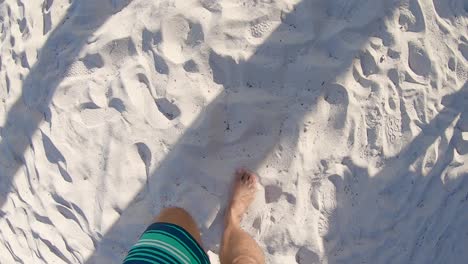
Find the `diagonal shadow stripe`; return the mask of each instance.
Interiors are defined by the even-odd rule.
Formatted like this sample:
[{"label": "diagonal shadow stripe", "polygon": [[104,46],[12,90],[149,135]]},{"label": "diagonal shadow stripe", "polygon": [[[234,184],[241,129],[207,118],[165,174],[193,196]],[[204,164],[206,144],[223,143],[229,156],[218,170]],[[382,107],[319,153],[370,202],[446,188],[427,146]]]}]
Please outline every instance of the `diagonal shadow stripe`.
[{"label": "diagonal shadow stripe", "polygon": [[[391,259],[395,263],[457,263],[466,258],[466,253],[452,255],[451,252],[462,252],[467,238],[451,230],[461,230],[468,219],[468,214],[465,213],[468,200],[468,172],[462,172],[458,179],[447,179],[445,176],[453,161],[456,152],[465,151],[457,148],[459,141],[468,117],[468,83],[466,83],[458,91],[443,98],[442,103],[445,107],[427,124],[421,125],[421,131],[399,154],[386,160],[384,167],[375,175],[370,174],[367,167],[355,163],[351,158],[347,158],[341,163],[348,169],[344,176],[332,175],[329,179],[336,188],[336,202],[339,206],[329,214],[329,228],[324,236],[326,254],[328,263],[342,263],[351,260],[358,262],[369,260],[384,262]],[[438,157],[425,176],[414,166],[415,162],[424,158],[428,150],[440,138],[442,143],[438,146]],[[305,256],[319,258],[310,251],[304,250],[295,257],[300,259]],[[454,128],[453,135],[445,136],[449,128]],[[429,252],[420,247],[423,245],[432,248]],[[448,141],[443,143],[447,136]]]},{"label": "diagonal shadow stripe", "polygon": [[[219,205],[226,200],[232,171],[236,165],[245,165],[256,169],[276,147],[288,148],[290,153],[294,153],[304,116],[316,109],[318,100],[331,92],[345,115],[349,100],[346,88],[335,83],[337,77],[351,69],[353,60],[371,36],[379,36],[387,42],[394,41],[380,29],[385,26],[383,17],[392,13],[396,3],[368,2],[375,7],[373,14],[360,13],[358,20],[330,13],[328,1],[304,0],[295,6],[292,12],[284,16],[281,23],[248,60],[237,60],[211,51],[209,59],[214,81],[224,87],[224,91],[207,106],[151,175],[148,182],[123,211],[116,223],[108,230],[86,263],[114,263],[117,257],[114,253],[119,252],[122,260],[126,252],[152,218],[154,213],[196,189],[205,190],[207,194],[204,199],[190,202]],[[222,210],[203,213],[200,217],[206,248],[215,250],[221,229]],[[368,32],[345,42],[330,32],[343,32],[351,33]],[[214,223],[203,228],[203,223],[213,214],[217,215]],[[250,116],[251,123],[242,122],[244,116]],[[344,125],[338,122],[334,125],[339,131]],[[252,149],[254,145],[255,151],[247,154],[243,149]],[[285,163],[291,162],[285,157]],[[327,21],[322,24],[318,21]]]},{"label": "diagonal shadow stripe", "polygon": [[24,155],[25,151],[31,144],[31,137],[37,130],[41,122],[50,118],[49,104],[58,86],[61,82],[73,61],[77,59],[79,53],[92,35],[107,19],[127,6],[132,1],[105,1],[83,0],[73,2],[63,19],[51,33],[39,53],[39,58],[23,81],[21,97],[13,104],[8,113],[5,124],[1,131],[0,153],[5,154],[0,160],[2,168],[0,172],[0,207],[4,204],[12,187],[12,182],[16,173],[25,164]]}]

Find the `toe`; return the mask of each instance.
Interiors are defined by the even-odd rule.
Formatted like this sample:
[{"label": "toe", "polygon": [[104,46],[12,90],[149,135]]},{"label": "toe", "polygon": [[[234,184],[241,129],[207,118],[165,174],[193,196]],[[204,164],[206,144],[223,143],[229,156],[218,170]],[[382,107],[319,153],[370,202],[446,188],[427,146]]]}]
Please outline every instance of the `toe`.
[{"label": "toe", "polygon": [[253,174],[249,173],[248,176],[248,183],[250,184],[254,183],[255,179],[255,176]]},{"label": "toe", "polygon": [[245,174],[246,180],[246,182],[250,183],[251,181],[251,174],[247,173]]},{"label": "toe", "polygon": [[256,185],[256,181],[255,180],[251,180],[253,181],[249,182],[249,185],[248,185],[250,189],[254,189]]},{"label": "toe", "polygon": [[244,168],[241,168],[236,170],[236,175],[240,184],[250,187],[254,186],[256,182],[256,175],[253,173]]},{"label": "toe", "polygon": [[245,168],[241,167],[242,168],[239,168],[236,170],[236,174],[239,175],[245,174],[247,171]]},{"label": "toe", "polygon": [[241,179],[241,183],[245,185],[245,184],[249,184],[250,180],[250,175],[248,173],[244,173],[243,175],[242,173]]}]

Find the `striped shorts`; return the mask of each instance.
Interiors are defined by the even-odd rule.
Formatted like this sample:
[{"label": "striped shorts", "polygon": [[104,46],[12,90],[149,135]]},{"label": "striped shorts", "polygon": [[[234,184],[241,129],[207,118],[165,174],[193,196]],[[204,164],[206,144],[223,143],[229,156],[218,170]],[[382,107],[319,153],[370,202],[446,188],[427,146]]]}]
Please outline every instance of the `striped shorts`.
[{"label": "striped shorts", "polygon": [[123,263],[126,264],[146,264],[150,263],[173,264],[209,264],[210,262],[208,256],[197,242],[186,230],[179,226],[168,223],[154,223],[148,227],[139,240],[130,250]]}]

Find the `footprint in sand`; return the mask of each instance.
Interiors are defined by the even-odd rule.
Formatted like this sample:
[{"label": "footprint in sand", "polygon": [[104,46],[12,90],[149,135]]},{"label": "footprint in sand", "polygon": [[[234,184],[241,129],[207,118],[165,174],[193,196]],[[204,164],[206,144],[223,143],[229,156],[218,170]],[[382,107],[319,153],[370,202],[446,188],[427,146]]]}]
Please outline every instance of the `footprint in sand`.
[{"label": "footprint in sand", "polygon": [[145,165],[145,168],[147,177],[151,176],[150,175],[150,169],[151,165],[152,153],[149,147],[144,143],[140,142],[135,144],[137,148],[139,156]]},{"label": "footprint in sand", "polygon": [[317,264],[322,263],[318,254],[311,250],[306,247],[301,247],[296,254],[295,259],[296,259],[296,263],[301,264]]},{"label": "footprint in sand", "polygon": [[82,121],[86,126],[91,127],[102,125],[115,120],[121,115],[115,108],[101,108],[95,104],[91,102],[92,103],[86,103],[81,105],[81,109],[80,114]]},{"label": "footprint in sand", "polygon": [[267,204],[276,202],[279,200],[283,193],[283,191],[281,187],[274,185],[269,185],[265,186],[265,200]]},{"label": "footprint in sand", "polygon": [[458,47],[458,49],[465,59],[466,60],[468,60],[468,45],[465,43],[460,43]]},{"label": "footprint in sand", "polygon": [[315,209],[319,211],[318,232],[321,237],[327,237],[327,239],[331,239],[334,234],[331,234],[330,228],[333,224],[334,219],[332,218],[335,211],[337,207],[336,200],[337,202],[337,191],[343,190],[343,186],[341,178],[333,176],[322,180],[313,184],[313,186],[310,198],[312,204]]},{"label": "footprint in sand", "polygon": [[416,42],[409,42],[408,47],[408,60],[409,66],[412,71],[418,75],[423,76],[427,76],[430,74],[431,70],[431,61],[428,56],[428,55],[422,45]]},{"label": "footprint in sand", "polygon": [[164,75],[168,75],[169,73],[169,67],[164,58],[156,53],[157,52],[153,52],[154,64],[156,72],[157,72]]},{"label": "footprint in sand", "polygon": [[415,32],[420,32],[424,31],[426,27],[424,17],[421,8],[420,3],[416,0],[410,0],[406,5],[402,6],[399,11],[400,13],[398,24],[399,22],[401,30]]},{"label": "footprint in sand", "polygon": [[182,63],[186,61],[186,57],[191,53],[193,49],[203,43],[204,39],[204,32],[202,26],[197,23],[189,21],[182,16],[174,16],[163,21],[162,28],[162,38],[161,49],[164,56],[166,58],[172,62],[177,63]]},{"label": "footprint in sand", "polygon": [[329,103],[330,107],[330,116],[329,120],[333,120],[333,124],[334,128],[338,129],[342,129],[345,125],[347,117],[347,112],[349,104],[349,96],[347,91],[345,87],[339,84],[327,84],[323,86],[324,92],[324,100]]},{"label": "footprint in sand", "polygon": [[273,24],[266,15],[265,17],[260,18],[255,20],[251,22],[250,31],[250,35],[255,38],[261,38],[265,35],[270,33],[273,26]]},{"label": "footprint in sand", "polygon": [[371,51],[367,50],[360,54],[360,60],[363,74],[367,77],[368,76],[378,73],[378,67],[376,61],[374,57],[370,52]]},{"label": "footprint in sand", "polygon": [[92,70],[96,68],[101,68],[104,66],[104,62],[102,56],[98,53],[94,53],[96,54],[88,54],[82,59],[81,60],[88,70]]},{"label": "footprint in sand", "polygon": [[201,24],[197,23],[189,22],[189,31],[187,35],[187,39],[185,43],[186,45],[191,47],[193,48],[199,45],[204,42],[204,32]]},{"label": "footprint in sand", "polygon": [[195,73],[199,72],[199,67],[197,63],[193,60],[187,60],[189,61],[185,62],[183,66],[184,70],[191,73]]},{"label": "footprint in sand", "polygon": [[111,40],[103,47],[100,53],[103,57],[103,59],[106,63],[109,62],[116,67],[121,67],[125,60],[132,56],[136,55],[136,46],[133,40],[129,36],[124,38]]},{"label": "footprint in sand", "polygon": [[200,0],[202,6],[206,9],[212,12],[218,13],[222,11],[222,7],[220,3],[220,1],[216,0]]},{"label": "footprint in sand", "polygon": [[168,120],[172,120],[178,117],[181,113],[181,112],[178,106],[173,102],[172,102],[165,98],[161,98],[155,100],[158,109]]},{"label": "footprint in sand", "polygon": [[142,33],[142,50],[146,52],[150,50],[155,46],[159,45],[162,41],[162,35],[161,31],[157,30],[155,31],[151,31],[145,28]]}]

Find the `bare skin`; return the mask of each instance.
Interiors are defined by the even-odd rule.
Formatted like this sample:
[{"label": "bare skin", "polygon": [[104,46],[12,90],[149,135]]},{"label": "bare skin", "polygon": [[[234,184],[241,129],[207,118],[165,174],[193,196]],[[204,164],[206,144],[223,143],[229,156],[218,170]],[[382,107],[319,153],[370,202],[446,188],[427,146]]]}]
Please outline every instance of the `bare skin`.
[{"label": "bare skin", "polygon": [[241,229],[240,224],[243,216],[254,199],[256,191],[256,184],[257,178],[255,174],[244,169],[241,169],[236,172],[236,177],[231,200],[226,212],[225,219],[225,229],[223,235],[220,256],[221,264],[261,264],[265,263],[263,252],[253,238],[243,230]]},{"label": "bare skin", "polygon": [[[256,183],[257,179],[255,174],[244,169],[239,169],[236,173],[236,177],[229,205],[226,210],[225,221],[225,228],[222,239],[220,256],[221,264],[261,264],[265,263],[263,252],[253,238],[240,228],[240,221],[255,197],[256,189]],[[181,226],[191,234],[201,246],[201,239],[200,232],[193,218],[183,208],[165,208],[156,219],[156,222],[163,222],[172,223]]]},{"label": "bare skin", "polygon": [[181,208],[171,207],[173,208],[164,208],[155,220],[155,222],[160,222],[171,223],[179,226],[183,228],[193,236],[197,242],[201,245],[201,233],[195,221],[188,212]]}]

